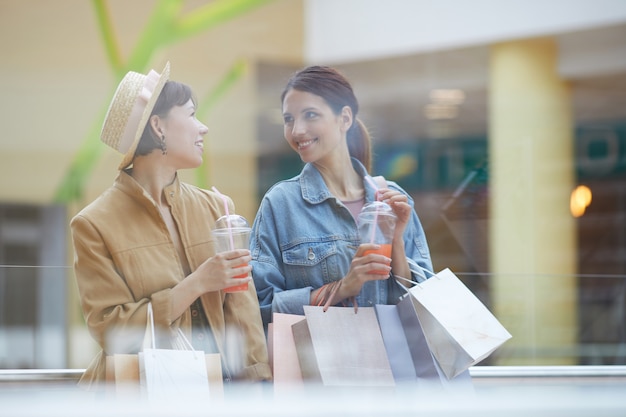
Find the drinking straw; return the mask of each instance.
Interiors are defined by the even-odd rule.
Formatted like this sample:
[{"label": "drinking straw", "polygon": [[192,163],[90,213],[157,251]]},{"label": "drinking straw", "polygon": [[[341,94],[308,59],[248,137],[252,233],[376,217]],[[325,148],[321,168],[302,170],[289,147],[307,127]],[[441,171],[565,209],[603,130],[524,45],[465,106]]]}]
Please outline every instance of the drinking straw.
[{"label": "drinking straw", "polygon": [[[375,234],[376,228],[376,226],[378,222],[378,213],[379,209],[377,206],[375,213],[374,222],[375,226],[371,229],[370,243],[374,243]],[[364,178],[374,189],[376,193],[376,197],[377,196],[379,189],[369,175],[366,175]]]},{"label": "drinking straw", "polygon": [[230,242],[230,249],[234,251],[234,242],[231,224],[227,199],[223,194],[222,195],[214,185],[212,188],[214,192],[216,192],[222,199],[224,204],[224,208],[226,215],[228,230]]},{"label": "drinking straw", "polygon": [[376,192],[376,198],[379,190],[379,189],[377,185],[375,183],[371,177],[372,176],[366,175],[364,178],[372,187]]}]

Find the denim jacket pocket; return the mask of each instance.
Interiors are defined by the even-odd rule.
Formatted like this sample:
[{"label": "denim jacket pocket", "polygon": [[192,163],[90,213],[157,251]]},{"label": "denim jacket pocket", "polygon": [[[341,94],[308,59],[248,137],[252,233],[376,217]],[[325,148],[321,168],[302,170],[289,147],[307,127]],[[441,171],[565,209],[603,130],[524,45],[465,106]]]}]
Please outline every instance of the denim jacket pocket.
[{"label": "denim jacket pocket", "polygon": [[283,261],[285,268],[288,277],[298,282],[296,285],[318,287],[329,281],[329,271],[336,270],[336,254],[338,253],[336,243],[332,241],[318,242],[320,241],[314,241],[310,242],[302,242],[283,251]]},{"label": "denim jacket pocket", "polygon": [[336,246],[334,242],[303,242],[288,249],[283,252],[283,263],[290,265],[312,266],[317,264],[323,260],[337,252]]}]

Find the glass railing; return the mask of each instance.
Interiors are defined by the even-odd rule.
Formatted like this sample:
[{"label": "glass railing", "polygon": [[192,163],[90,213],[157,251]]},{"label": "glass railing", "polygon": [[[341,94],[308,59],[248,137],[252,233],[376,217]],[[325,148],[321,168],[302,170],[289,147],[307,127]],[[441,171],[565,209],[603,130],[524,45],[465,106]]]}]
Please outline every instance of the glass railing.
[{"label": "glass railing", "polygon": [[[514,337],[478,365],[485,366],[549,366],[626,365],[626,275],[549,275],[497,274],[453,271],[459,278],[496,317]],[[0,369],[85,369],[99,349],[89,334],[84,323],[71,266],[26,266],[2,265],[0,271]]]},{"label": "glass railing", "polygon": [[[525,279],[530,292],[545,296],[539,287],[551,280],[553,287],[564,289],[564,294],[550,294],[551,305],[522,293],[513,298],[520,310],[499,306],[491,290],[496,280],[503,279],[492,274],[481,274],[456,271],[457,275],[515,336],[485,360],[469,369],[473,384],[471,392],[453,392],[427,389],[421,384],[403,384],[390,391],[368,390],[365,398],[362,390],[347,388],[329,390],[317,385],[304,385],[305,389],[288,395],[275,391],[271,384],[253,388],[245,384],[231,383],[224,391],[224,401],[193,399],[180,404],[149,402],[144,394],[128,395],[110,385],[99,395],[80,389],[76,383],[98,348],[90,338],[83,322],[70,267],[3,266],[0,270],[0,299],[3,311],[0,335],[0,415],[58,416],[79,415],[108,415],[124,413],[140,416],[157,410],[164,415],[173,412],[181,416],[206,415],[206,405],[210,403],[213,415],[241,416],[245,415],[292,416],[294,412],[308,416],[345,414],[401,416],[413,415],[464,416],[485,416],[553,410],[556,415],[584,415],[601,410],[603,416],[624,415],[626,407],[622,397],[626,389],[625,341],[623,332],[624,302],[626,298],[626,278],[622,276],[543,276],[526,278],[513,274],[503,278],[508,280]],[[561,318],[557,321],[554,316],[559,305],[569,307],[560,309]]]}]

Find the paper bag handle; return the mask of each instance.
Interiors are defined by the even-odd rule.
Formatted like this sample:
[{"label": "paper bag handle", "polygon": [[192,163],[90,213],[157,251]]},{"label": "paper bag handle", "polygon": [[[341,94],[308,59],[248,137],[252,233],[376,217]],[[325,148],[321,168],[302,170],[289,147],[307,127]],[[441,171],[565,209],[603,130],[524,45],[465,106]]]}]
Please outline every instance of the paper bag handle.
[{"label": "paper bag handle", "polygon": [[430,274],[432,276],[431,277],[436,275],[435,273],[425,268],[418,266],[416,262],[409,258],[407,258],[407,261],[409,266],[409,270],[414,274],[421,277],[425,280],[430,278],[426,276],[426,272]]},{"label": "paper bag handle", "polygon": [[[406,286],[401,284],[399,281],[400,280],[413,285],[420,287],[420,283],[397,275],[393,275],[393,276],[398,284],[408,293],[410,293],[409,292]],[[409,262],[409,267],[411,272],[421,276],[426,279],[428,279],[425,274],[421,272],[422,271],[428,272],[429,273],[434,277],[437,275],[431,271],[428,270],[423,268],[419,271],[413,267],[412,269],[411,266],[411,262]]]},{"label": "paper bag handle", "polygon": [[[147,306],[148,328],[150,332],[151,336],[151,348],[156,350],[155,324],[154,326],[154,315],[152,305],[150,301]],[[177,349],[182,350],[188,350],[195,351],[195,350],[190,342],[186,337],[183,331],[179,327],[177,330],[178,337],[183,341],[182,346],[183,344],[184,349],[180,349],[180,345]],[[144,345],[145,348],[145,342]]]},{"label": "paper bag handle", "polygon": [[153,311],[151,302],[149,302],[147,306],[147,312],[148,324],[151,336],[151,347],[152,349],[156,349],[156,344],[155,329]]}]

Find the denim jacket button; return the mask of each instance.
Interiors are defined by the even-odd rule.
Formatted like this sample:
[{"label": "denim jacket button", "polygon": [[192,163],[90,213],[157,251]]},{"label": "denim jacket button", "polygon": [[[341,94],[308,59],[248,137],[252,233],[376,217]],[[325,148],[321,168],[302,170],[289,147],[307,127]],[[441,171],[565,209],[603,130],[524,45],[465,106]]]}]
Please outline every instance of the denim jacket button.
[{"label": "denim jacket button", "polygon": [[308,255],[309,256],[307,256],[310,261],[314,260],[316,256],[312,248],[309,248]]}]

